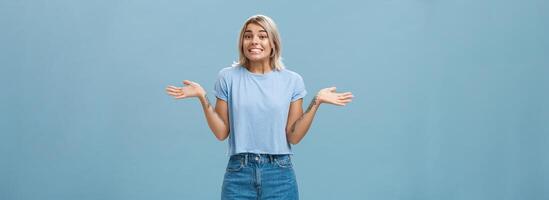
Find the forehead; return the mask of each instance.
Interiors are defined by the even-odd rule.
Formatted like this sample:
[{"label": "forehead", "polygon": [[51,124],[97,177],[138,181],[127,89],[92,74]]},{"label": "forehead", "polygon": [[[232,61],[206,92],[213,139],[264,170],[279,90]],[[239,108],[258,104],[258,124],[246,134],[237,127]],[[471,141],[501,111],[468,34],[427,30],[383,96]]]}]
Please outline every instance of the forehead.
[{"label": "forehead", "polygon": [[259,25],[254,23],[251,23],[247,25],[245,31],[248,32],[266,32],[266,31],[263,27]]}]

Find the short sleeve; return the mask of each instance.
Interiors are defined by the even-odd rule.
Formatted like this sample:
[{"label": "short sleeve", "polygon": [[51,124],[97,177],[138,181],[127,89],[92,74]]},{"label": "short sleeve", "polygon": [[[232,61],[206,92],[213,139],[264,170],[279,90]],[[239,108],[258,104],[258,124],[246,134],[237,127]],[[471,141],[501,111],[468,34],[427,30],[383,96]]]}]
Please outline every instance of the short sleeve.
[{"label": "short sleeve", "polygon": [[227,73],[223,73],[221,72],[223,71],[219,72],[217,79],[214,85],[214,92],[215,96],[225,101],[227,101],[228,95],[228,87],[226,77],[223,75]]},{"label": "short sleeve", "polygon": [[293,91],[291,102],[293,102],[306,96],[307,92],[305,88],[305,85],[303,79],[300,75],[297,75],[297,80],[293,83],[295,83],[294,88],[294,93]]}]

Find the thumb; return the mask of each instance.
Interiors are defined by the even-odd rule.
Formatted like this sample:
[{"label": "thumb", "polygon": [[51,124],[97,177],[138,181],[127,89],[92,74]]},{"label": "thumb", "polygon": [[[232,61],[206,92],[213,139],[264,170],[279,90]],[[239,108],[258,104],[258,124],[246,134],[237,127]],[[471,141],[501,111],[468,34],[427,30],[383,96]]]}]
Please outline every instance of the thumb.
[{"label": "thumb", "polygon": [[184,80],[183,83],[183,84],[188,85],[192,84],[192,82],[188,80]]},{"label": "thumb", "polygon": [[336,87],[334,86],[335,87],[330,87],[329,90],[331,92],[335,92],[336,91]]}]

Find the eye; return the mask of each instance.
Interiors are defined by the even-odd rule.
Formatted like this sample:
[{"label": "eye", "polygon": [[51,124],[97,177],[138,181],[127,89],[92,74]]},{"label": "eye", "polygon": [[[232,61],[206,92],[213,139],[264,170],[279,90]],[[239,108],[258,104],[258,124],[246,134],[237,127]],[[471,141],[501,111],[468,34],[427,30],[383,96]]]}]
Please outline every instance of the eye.
[{"label": "eye", "polygon": [[250,35],[244,35],[244,39],[251,39],[253,37]]},{"label": "eye", "polygon": [[258,37],[261,39],[266,39],[269,37],[266,35],[262,35]]}]

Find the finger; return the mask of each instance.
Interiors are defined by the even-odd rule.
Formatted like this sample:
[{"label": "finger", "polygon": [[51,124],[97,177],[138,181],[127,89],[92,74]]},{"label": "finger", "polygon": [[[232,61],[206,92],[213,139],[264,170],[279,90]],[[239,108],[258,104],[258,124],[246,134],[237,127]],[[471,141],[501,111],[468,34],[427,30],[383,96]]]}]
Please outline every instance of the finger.
[{"label": "finger", "polygon": [[179,87],[174,86],[170,85],[166,88],[179,89]]},{"label": "finger", "polygon": [[336,99],[340,101],[343,100],[349,100],[353,98],[351,97],[343,97]]},{"label": "finger", "polygon": [[350,95],[346,96],[344,96],[337,98],[340,100],[352,99],[354,96]]},{"label": "finger", "polygon": [[327,103],[339,106],[342,106],[344,104],[337,100],[330,100],[332,101],[328,101]]},{"label": "finger", "polygon": [[342,94],[337,95],[340,97],[353,96],[352,93],[344,93]]},{"label": "finger", "polygon": [[166,87],[165,90],[168,91],[175,91],[179,88],[170,87]]},{"label": "finger", "polygon": [[352,96],[352,93],[338,93],[338,95],[336,96],[343,97],[348,96]]},{"label": "finger", "polygon": [[182,90],[178,88],[167,88],[166,91],[173,92],[182,92]]},{"label": "finger", "polygon": [[184,83],[186,83],[187,85],[196,86],[200,84],[197,83],[189,80],[185,80]]},{"label": "finger", "polygon": [[169,94],[173,94],[180,95],[184,93],[180,91],[179,91],[165,91]]},{"label": "finger", "polygon": [[345,104],[353,101],[350,99],[346,100],[342,100],[338,102],[342,103],[346,103]]},{"label": "finger", "polygon": [[191,85],[197,85],[199,84],[193,81],[189,81]]},{"label": "finger", "polygon": [[182,99],[188,97],[185,95],[178,95],[180,96],[175,96],[175,99]]},{"label": "finger", "polygon": [[172,96],[176,96],[183,95],[182,93],[168,92],[168,94]]},{"label": "finger", "polygon": [[181,91],[166,91],[167,93],[174,94],[180,94],[178,95],[183,94]]},{"label": "finger", "polygon": [[178,91],[182,91],[181,88],[180,88],[174,87],[176,88],[166,88],[166,91],[177,92]]}]

